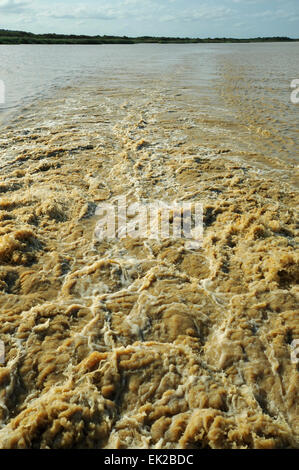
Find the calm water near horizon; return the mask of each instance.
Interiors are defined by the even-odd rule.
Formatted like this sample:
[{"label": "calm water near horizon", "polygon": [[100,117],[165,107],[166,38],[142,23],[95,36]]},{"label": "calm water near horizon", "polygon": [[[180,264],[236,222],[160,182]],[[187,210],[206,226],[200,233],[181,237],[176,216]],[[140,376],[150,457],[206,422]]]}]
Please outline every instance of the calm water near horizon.
[{"label": "calm water near horizon", "polygon": [[[155,87],[165,94],[182,93],[192,98],[193,106],[197,107],[202,126],[211,127],[211,122],[218,128],[235,128],[235,136],[240,139],[240,150],[249,139],[253,153],[275,158],[294,164],[298,163],[298,105],[292,104],[290,98],[291,91],[290,84],[299,75],[299,43],[259,43],[257,44],[213,44],[159,45],[155,44],[86,46],[74,45],[34,45],[0,46],[0,79],[6,84],[6,102],[0,106],[0,122],[4,123],[9,116],[17,116],[27,106],[43,97],[52,98],[63,87],[79,87],[82,83],[82,88],[98,86],[103,88],[103,92],[108,93],[110,89],[130,88],[134,87],[148,89]],[[222,135],[225,140],[226,131]]]}]

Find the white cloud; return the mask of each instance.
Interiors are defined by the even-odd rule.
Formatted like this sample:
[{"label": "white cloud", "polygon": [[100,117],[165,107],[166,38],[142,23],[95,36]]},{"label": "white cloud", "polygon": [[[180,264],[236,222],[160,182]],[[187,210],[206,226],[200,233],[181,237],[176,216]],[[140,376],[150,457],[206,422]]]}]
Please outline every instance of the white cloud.
[{"label": "white cloud", "polygon": [[29,8],[30,8],[31,3],[29,1],[23,0],[0,0],[0,11],[3,13],[11,13],[16,14],[21,13]]},{"label": "white cloud", "polygon": [[215,20],[224,19],[232,15],[234,12],[232,9],[223,7],[216,7],[212,8],[210,5],[208,6],[203,5],[200,9],[191,9],[187,10],[187,9],[183,12],[178,12],[175,14],[168,14],[161,17],[159,21],[177,21],[192,22],[202,20]]},{"label": "white cloud", "polygon": [[142,3],[138,0],[124,0],[116,2],[106,2],[108,3],[101,2],[101,6],[97,7],[90,4],[79,4],[73,3],[71,7],[66,4],[51,4],[51,8],[39,9],[38,17],[51,18],[58,20],[108,20],[120,20],[131,19],[133,18],[140,21],[150,18],[154,18],[158,11],[167,11],[167,6],[152,0],[143,0]]}]

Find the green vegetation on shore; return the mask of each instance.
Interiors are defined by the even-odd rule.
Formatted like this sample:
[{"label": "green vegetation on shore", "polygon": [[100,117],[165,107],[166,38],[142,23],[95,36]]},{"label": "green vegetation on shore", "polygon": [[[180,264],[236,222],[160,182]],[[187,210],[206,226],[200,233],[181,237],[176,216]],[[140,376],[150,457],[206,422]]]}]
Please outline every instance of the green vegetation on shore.
[{"label": "green vegetation on shore", "polygon": [[293,39],[286,37],[262,37],[245,39],[229,38],[207,38],[203,39],[199,38],[159,37],[144,36],[140,37],[114,36],[101,35],[96,36],[78,35],[48,34],[36,34],[20,31],[13,31],[0,29],[0,44],[84,44],[125,44],[148,43],[160,43],[164,44],[171,43],[235,43],[254,42],[299,41],[299,39]]}]

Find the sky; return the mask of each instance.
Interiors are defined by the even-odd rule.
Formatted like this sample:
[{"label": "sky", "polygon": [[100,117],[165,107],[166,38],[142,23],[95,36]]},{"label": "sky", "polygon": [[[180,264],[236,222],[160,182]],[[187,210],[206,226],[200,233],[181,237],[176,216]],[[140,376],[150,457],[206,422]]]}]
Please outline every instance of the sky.
[{"label": "sky", "polygon": [[138,36],[148,35],[152,36],[191,37],[238,37],[245,38],[263,36],[280,36],[299,37],[299,0],[87,0],[83,1],[73,0],[0,0],[0,29],[10,29],[26,31],[37,33],[59,33],[72,34]]}]

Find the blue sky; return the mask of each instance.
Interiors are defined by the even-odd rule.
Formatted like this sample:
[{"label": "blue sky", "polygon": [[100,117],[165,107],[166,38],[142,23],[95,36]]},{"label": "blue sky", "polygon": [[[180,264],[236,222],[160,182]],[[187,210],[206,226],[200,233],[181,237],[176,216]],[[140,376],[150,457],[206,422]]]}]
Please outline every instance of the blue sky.
[{"label": "blue sky", "polygon": [[31,31],[37,33],[44,33],[49,32],[99,35],[108,34],[133,36],[148,35],[191,37],[243,37],[266,36],[282,36],[299,37],[299,0],[87,0],[83,1],[73,0],[0,0],[0,28]]}]

